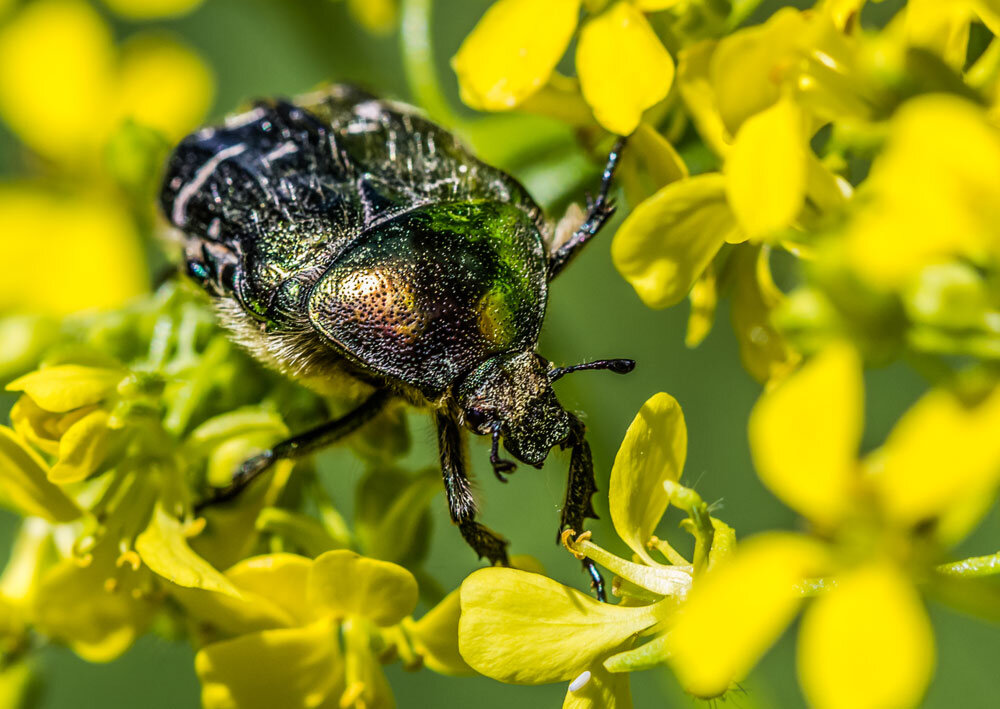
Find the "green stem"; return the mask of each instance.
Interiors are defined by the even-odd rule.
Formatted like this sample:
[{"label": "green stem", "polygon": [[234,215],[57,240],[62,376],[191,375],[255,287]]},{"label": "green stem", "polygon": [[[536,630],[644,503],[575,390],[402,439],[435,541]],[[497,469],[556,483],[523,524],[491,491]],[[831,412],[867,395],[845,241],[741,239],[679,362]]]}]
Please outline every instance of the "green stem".
[{"label": "green stem", "polygon": [[938,566],[935,571],[940,574],[951,577],[970,578],[986,577],[1000,574],[1000,552],[989,555],[971,558]]},{"label": "green stem", "polygon": [[438,80],[431,37],[431,7],[433,0],[403,0],[401,8],[401,20],[400,41],[404,71],[412,100],[427,112],[430,118],[447,126],[454,126],[460,121],[452,110],[442,91]]},{"label": "green stem", "polygon": [[727,22],[728,30],[732,31],[739,27],[756,9],[761,4],[762,0],[734,0],[731,12]]}]

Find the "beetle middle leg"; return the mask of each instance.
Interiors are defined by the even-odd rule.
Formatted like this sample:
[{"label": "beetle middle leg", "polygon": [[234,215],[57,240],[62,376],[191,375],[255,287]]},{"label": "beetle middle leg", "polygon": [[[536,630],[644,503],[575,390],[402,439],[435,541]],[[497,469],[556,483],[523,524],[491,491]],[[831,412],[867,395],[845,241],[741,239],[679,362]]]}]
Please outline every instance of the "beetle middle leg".
[{"label": "beetle middle leg", "polygon": [[244,462],[236,472],[230,484],[215,490],[214,494],[197,505],[198,509],[232,500],[240,494],[247,486],[281,460],[298,458],[326,447],[355,431],[380,413],[391,398],[390,392],[386,389],[381,389],[372,394],[364,402],[344,416],[325,423],[315,428],[281,442]]},{"label": "beetle middle leg", "polygon": [[451,519],[459,528],[466,541],[480,558],[485,557],[493,564],[509,565],[506,549],[508,542],[488,528],[475,520],[477,509],[475,501],[466,472],[466,454],[462,430],[454,418],[446,413],[439,412],[436,417],[437,421],[440,459]]},{"label": "beetle middle leg", "polygon": [[[570,415],[570,434],[562,445],[563,448],[571,447],[571,456],[565,501],[562,512],[557,543],[564,529],[572,529],[577,535],[583,531],[585,518],[599,519],[592,505],[592,497],[597,491],[595,476],[590,448],[585,438],[585,426],[576,416]],[[600,601],[607,602],[603,578],[592,559],[583,559],[583,565],[591,580],[591,585]]]},{"label": "beetle middle leg", "polygon": [[615,143],[608,156],[597,198],[591,200],[588,196],[587,213],[584,222],[568,240],[549,255],[548,272],[548,281],[554,279],[591,238],[597,234],[615,211],[615,206],[608,196],[625,141],[625,137],[620,137]]}]

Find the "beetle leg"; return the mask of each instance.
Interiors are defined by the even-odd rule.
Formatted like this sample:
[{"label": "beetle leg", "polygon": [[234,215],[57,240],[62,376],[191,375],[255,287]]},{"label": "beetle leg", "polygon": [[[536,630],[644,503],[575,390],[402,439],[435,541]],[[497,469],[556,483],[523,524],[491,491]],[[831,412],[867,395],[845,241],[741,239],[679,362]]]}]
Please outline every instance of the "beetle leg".
[{"label": "beetle leg", "polygon": [[587,198],[587,214],[584,222],[568,240],[549,255],[548,272],[547,277],[549,281],[555,278],[558,274],[594,235],[595,236],[615,211],[615,206],[608,196],[623,147],[626,139],[621,136],[615,143],[609,154],[602,178],[600,189],[596,199]]},{"label": "beetle leg", "polygon": [[516,464],[512,461],[501,458],[499,453],[500,431],[500,423],[493,428],[492,436],[490,462],[493,468],[494,474],[499,481],[504,483],[509,482],[505,476],[513,473],[516,469]]},{"label": "beetle leg", "polygon": [[508,542],[494,532],[475,520],[477,507],[466,472],[466,453],[461,429],[453,417],[440,411],[437,415],[437,424],[441,467],[452,521],[457,525],[466,541],[480,558],[486,557],[492,564],[509,565],[506,549]]},{"label": "beetle leg", "polygon": [[355,431],[378,414],[392,396],[386,388],[375,392],[359,406],[342,417],[325,423],[315,428],[281,442],[244,462],[235,473],[230,484],[221,488],[216,488],[211,496],[197,505],[196,510],[231,500],[238,496],[247,486],[281,460],[298,458],[326,447]]},{"label": "beetle leg", "polygon": [[[582,532],[586,517],[599,519],[592,505],[592,497],[597,491],[591,452],[585,437],[585,426],[579,418],[570,414],[570,434],[562,444],[563,448],[571,447],[571,456],[565,501],[562,512],[557,543],[563,530],[571,529],[578,534]],[[603,578],[592,560],[584,559],[582,564],[592,580],[591,585],[600,601],[606,602],[606,598]]]}]

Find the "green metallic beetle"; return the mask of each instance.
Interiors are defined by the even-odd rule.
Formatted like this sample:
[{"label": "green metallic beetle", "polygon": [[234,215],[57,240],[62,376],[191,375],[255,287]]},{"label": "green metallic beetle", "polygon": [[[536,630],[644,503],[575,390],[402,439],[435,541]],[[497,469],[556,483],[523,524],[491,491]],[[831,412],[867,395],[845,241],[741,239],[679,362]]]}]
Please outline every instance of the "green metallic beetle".
[{"label": "green metallic beetle", "polygon": [[[493,563],[507,563],[506,541],[475,520],[476,504],[468,481],[463,425],[475,434],[492,436],[491,463],[500,481],[516,466],[500,457],[499,444],[520,461],[539,468],[553,446],[572,449],[568,486],[560,527],[582,531],[596,487],[583,423],[560,406],[550,383],[571,370],[604,368],[624,374],[635,366],[631,360],[607,360],[560,369],[534,353],[546,306],[548,284],[614,212],[607,196],[621,144],[611,152],[598,196],[573,228],[555,229],[521,185],[510,176],[475,159],[451,135],[404,105],[382,101],[353,87],[335,86],[294,102],[267,101],[217,127],[204,128],[181,141],[168,162],[161,194],[162,211],[182,236],[188,273],[213,296],[222,320],[238,342],[260,360],[321,393],[343,392],[348,384],[368,397],[352,413],[284,442],[246,462],[212,501],[229,499],[277,460],[308,454],[357,429],[397,396],[435,412],[442,468],[451,516],[472,548]],[[585,564],[602,599],[603,585],[594,565]]]}]

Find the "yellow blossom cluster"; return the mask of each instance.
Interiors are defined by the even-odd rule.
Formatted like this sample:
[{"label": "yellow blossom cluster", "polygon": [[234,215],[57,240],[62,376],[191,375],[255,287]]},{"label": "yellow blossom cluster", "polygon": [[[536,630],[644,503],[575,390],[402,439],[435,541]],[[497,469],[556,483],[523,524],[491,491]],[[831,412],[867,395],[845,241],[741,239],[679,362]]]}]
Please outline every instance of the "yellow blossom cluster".
[{"label": "yellow blossom cluster", "polygon": [[[485,569],[462,584],[461,650],[473,668],[506,682],[570,682],[565,707],[631,706],[622,672],[666,663],[686,690],[699,697],[719,697],[746,675],[802,608],[797,672],[810,706],[838,708],[917,706],[935,666],[933,632],[922,599],[962,599],[984,618],[996,618],[1000,603],[995,584],[968,578],[996,574],[997,555],[948,565],[948,552],[995,506],[1000,477],[997,359],[1000,330],[1000,103],[1000,5],[989,0],[911,1],[880,26],[865,21],[866,0],[825,0],[806,10],[783,8],[759,24],[740,26],[752,3],[614,1],[538,3],[496,0],[452,60],[465,102],[477,109],[537,112],[569,121],[589,147],[604,145],[601,132],[628,136],[622,179],[630,207],[610,250],[616,267],[646,305],[660,309],[690,300],[687,344],[696,347],[709,332],[720,297],[726,295],[744,366],[767,387],[749,422],[750,445],[761,482],[808,521],[809,534],[766,533],[735,546],[729,529],[714,519],[694,492],[678,485],[686,432],[664,393],[649,400],[629,430],[613,469],[609,499],[615,529],[634,554],[632,562],[611,555],[584,535],[566,537],[567,548],[614,571],[621,603],[611,610],[523,572]],[[863,423],[863,360],[879,363],[901,357],[914,364],[934,385],[898,422],[883,446],[858,459]],[[699,540],[691,563],[652,534],[669,501],[691,514],[686,526]],[[569,42],[576,40],[575,79],[554,73]],[[784,293],[771,273],[779,267]],[[501,636],[500,648],[482,638]]]}]

